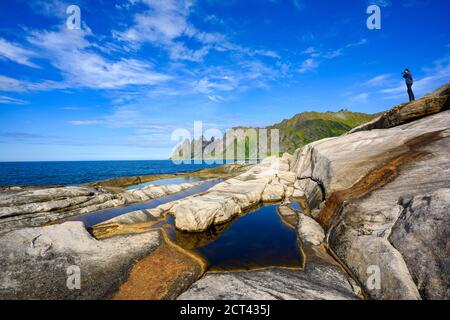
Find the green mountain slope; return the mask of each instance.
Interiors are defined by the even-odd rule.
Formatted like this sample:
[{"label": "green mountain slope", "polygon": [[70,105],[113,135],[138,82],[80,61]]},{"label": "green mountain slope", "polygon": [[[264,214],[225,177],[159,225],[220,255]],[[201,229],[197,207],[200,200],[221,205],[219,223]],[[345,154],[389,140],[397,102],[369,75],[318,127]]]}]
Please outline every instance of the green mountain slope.
[{"label": "green mountain slope", "polygon": [[373,115],[353,112],[345,110],[337,112],[328,112],[324,113],[314,112],[306,112],[298,114],[290,119],[285,120],[278,124],[268,127],[268,129],[280,129],[280,151],[292,153],[298,148],[306,144],[325,138],[339,136],[358,126],[371,120],[378,115]]},{"label": "green mountain slope", "polygon": [[[327,112],[323,113],[317,112],[306,112],[298,114],[291,118],[284,120],[280,123],[264,128],[265,129],[278,129],[280,134],[280,153],[288,152],[292,154],[298,148],[309,143],[326,138],[339,136],[358,126],[374,119],[377,115],[353,112],[346,110],[342,110],[337,112]],[[224,139],[210,140],[202,139],[203,150],[209,146],[224,146],[224,152],[219,151],[211,158],[222,158],[226,151],[228,145]],[[184,159],[183,154],[189,154],[188,151],[183,152],[182,150],[191,150],[191,158],[194,158],[194,153],[193,142],[186,141],[172,154],[172,159]],[[257,157],[257,150],[252,154],[249,152],[247,142],[245,146],[246,152],[246,157],[251,158]],[[238,127],[232,129],[241,129],[245,132],[246,129],[255,129],[247,127]],[[200,140],[195,143],[200,143]]]}]

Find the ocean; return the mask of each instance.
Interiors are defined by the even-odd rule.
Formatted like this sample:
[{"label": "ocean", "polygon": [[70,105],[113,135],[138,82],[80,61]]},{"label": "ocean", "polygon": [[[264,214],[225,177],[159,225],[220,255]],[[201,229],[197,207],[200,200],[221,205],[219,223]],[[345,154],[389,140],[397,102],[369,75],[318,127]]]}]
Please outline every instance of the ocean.
[{"label": "ocean", "polygon": [[170,160],[150,160],[148,161],[78,161],[56,162],[0,162],[0,186],[39,186],[62,185],[76,185],[119,177],[149,175],[156,174],[170,174],[188,172],[202,169],[215,167],[217,165],[195,164],[175,164]]}]

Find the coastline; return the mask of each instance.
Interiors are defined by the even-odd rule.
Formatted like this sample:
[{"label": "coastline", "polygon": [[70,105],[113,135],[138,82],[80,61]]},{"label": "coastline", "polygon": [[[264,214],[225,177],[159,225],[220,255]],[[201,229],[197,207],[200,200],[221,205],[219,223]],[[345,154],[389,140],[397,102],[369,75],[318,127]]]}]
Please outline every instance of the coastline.
[{"label": "coastline", "polygon": [[[339,137],[316,141],[299,149],[293,154],[267,158],[255,165],[230,165],[189,173],[207,179],[191,183],[146,186],[132,190],[123,189],[128,185],[148,179],[155,181],[156,176],[113,179],[89,185],[49,188],[14,188],[0,192],[0,255],[5,258],[0,261],[0,298],[45,299],[106,299],[115,296],[120,299],[148,298],[193,299],[362,299],[393,300],[448,299],[448,250],[450,187],[449,177],[450,109],[450,83],[422,99],[395,107],[375,120]],[[184,243],[188,247],[205,247],[221,238],[247,218],[255,218],[268,204],[272,204],[279,223],[294,233],[294,238],[305,257],[299,270],[270,266],[266,268],[218,272],[205,270],[183,250],[177,250],[177,257],[166,244],[159,228],[169,231],[176,230],[173,245]],[[272,244],[240,237],[264,227],[255,233],[272,241],[281,241],[280,234],[269,232],[275,223],[266,223],[259,215],[237,233],[242,249],[248,242],[268,252]],[[52,221],[86,213],[102,214],[102,210],[120,207],[128,208],[113,217],[107,217],[87,230],[85,222],[73,221],[48,225]],[[79,292],[67,291],[66,269],[76,265],[83,273],[86,281]],[[211,182],[212,177],[219,179],[218,183],[175,199],[170,197]],[[383,285],[378,287],[371,280],[371,269],[383,274]],[[218,254],[230,246],[231,241],[225,241],[215,249]],[[155,200],[151,208],[132,206]],[[170,226],[163,222],[168,216],[173,219]],[[421,240],[425,239],[431,245],[423,246]],[[281,258],[284,249],[276,249]],[[166,268],[164,274],[155,269]],[[146,278],[151,283],[140,283]]]}]

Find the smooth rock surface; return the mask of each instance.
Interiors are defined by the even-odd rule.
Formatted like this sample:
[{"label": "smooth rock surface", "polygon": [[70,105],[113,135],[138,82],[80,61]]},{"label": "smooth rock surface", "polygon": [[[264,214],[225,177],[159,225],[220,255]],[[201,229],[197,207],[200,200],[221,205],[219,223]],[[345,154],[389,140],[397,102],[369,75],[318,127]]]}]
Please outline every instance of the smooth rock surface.
[{"label": "smooth rock surface", "polygon": [[306,216],[305,214],[299,213],[298,216],[298,224],[297,229],[299,238],[302,242],[317,246],[322,244],[325,240],[325,233],[323,229],[320,224],[310,217]]},{"label": "smooth rock surface", "polygon": [[[141,234],[116,237],[100,241],[93,238],[86,230],[82,222],[68,222],[67,223],[39,228],[29,228],[13,231],[0,237],[0,299],[104,299],[110,297],[126,279],[129,271],[135,262],[152,252],[160,243],[160,237],[158,231]],[[81,283],[80,289],[70,290],[66,283],[74,283],[68,277],[79,267]]]},{"label": "smooth rock surface", "polygon": [[302,178],[295,183],[295,187],[297,191],[296,195],[301,197],[308,194],[307,200],[308,208],[316,208],[325,200],[325,195],[323,194],[321,186],[315,181],[309,178]]},{"label": "smooth rock surface", "polygon": [[450,84],[445,84],[433,92],[417,100],[397,106],[385,113],[381,116],[366,124],[364,124],[353,129],[348,133],[351,133],[376,129],[383,129],[390,128],[417,120],[424,117],[450,109]]},{"label": "smooth rock surface", "polygon": [[287,194],[293,193],[294,177],[296,176],[289,172],[290,157],[286,155],[281,158],[268,158],[244,173],[215,186],[203,194],[186,198],[176,203],[169,211],[175,218],[175,225],[177,229],[189,232],[200,232],[205,231],[213,225],[220,225],[232,219],[246,210],[263,202],[273,202],[283,200]]},{"label": "smooth rock surface", "polygon": [[195,283],[184,293],[177,299],[182,300],[352,300],[361,298],[354,291],[345,274],[337,268],[323,265],[316,265],[304,271],[278,268],[256,271],[224,273],[211,273],[206,275],[201,279]]},{"label": "smooth rock surface", "polygon": [[393,229],[391,236],[391,242],[404,258],[413,277],[416,280],[419,291],[424,298],[429,299],[450,299],[450,256],[449,252],[450,244],[450,189],[441,189],[434,192],[417,196],[411,199],[404,199],[404,203],[405,207],[401,216]]},{"label": "smooth rock surface", "polygon": [[[387,114],[394,115],[386,129],[363,131],[368,128],[340,137],[315,142],[296,151],[291,167],[299,180],[311,179],[320,184],[325,192],[325,202],[313,208],[314,216],[327,231],[327,239],[332,249],[364,286],[369,297],[377,299],[420,299],[419,289],[425,299],[439,297],[447,295],[442,289],[449,277],[449,269],[440,265],[446,261],[442,256],[448,241],[448,229],[438,226],[448,213],[445,209],[446,198],[442,194],[435,199],[440,199],[427,219],[411,214],[408,219],[408,230],[416,230],[410,234],[406,230],[392,229],[403,216],[405,199],[432,195],[442,189],[449,189],[450,183],[450,111],[441,111],[448,109],[448,89],[448,84],[436,94],[441,98],[433,100],[433,107],[430,113],[441,112],[427,117],[430,100],[422,99]],[[369,276],[368,270],[375,266],[381,270],[381,289],[374,289],[367,285]],[[428,240],[439,247],[429,249],[430,243],[421,242],[421,248],[417,243],[417,236],[424,230],[429,230]],[[305,196],[315,198],[315,193],[303,186]],[[419,120],[412,116],[406,120],[405,111],[410,115],[422,113]],[[394,118],[407,123],[395,127]],[[411,226],[413,219],[421,226]],[[422,205],[419,212],[428,210]],[[394,247],[390,242],[390,234],[394,243]]]},{"label": "smooth rock surface", "polygon": [[0,191],[0,234],[19,228],[39,226],[58,220],[86,213],[98,211],[133,203],[142,202],[176,193],[199,185],[205,182],[196,182],[194,183],[186,183],[178,185],[156,186],[151,185],[137,190],[107,189],[99,187],[92,187],[88,186],[74,187],[43,188],[39,189],[33,188],[22,188],[11,190],[6,190]]}]

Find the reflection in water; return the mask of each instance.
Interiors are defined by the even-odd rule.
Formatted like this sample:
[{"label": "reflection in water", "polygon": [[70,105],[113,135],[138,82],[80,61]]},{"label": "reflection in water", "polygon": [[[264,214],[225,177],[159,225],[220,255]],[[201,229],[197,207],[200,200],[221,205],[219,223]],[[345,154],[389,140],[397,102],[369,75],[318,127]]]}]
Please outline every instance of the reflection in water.
[{"label": "reflection in water", "polygon": [[174,220],[172,216],[169,216],[166,222],[169,223],[165,225],[167,233],[175,243],[185,249],[192,250],[201,247],[205,246],[217,240],[232,224],[232,222],[212,227],[205,232],[197,233],[193,233],[183,232],[175,229],[174,224]]},{"label": "reflection in water", "polygon": [[181,177],[177,178],[173,178],[156,180],[149,182],[136,185],[128,187],[127,190],[134,190],[143,188],[152,185],[162,186],[166,185],[177,184],[189,183],[193,183],[205,180],[207,180],[203,178],[191,177]]},{"label": "reflection in water", "polygon": [[[243,215],[225,224],[215,226],[203,233],[185,233],[175,229],[174,218],[170,215],[162,220],[137,225],[111,226],[107,228],[121,227],[120,232],[116,231],[106,230],[106,234],[110,236],[114,234],[123,234],[163,228],[174,243],[185,249],[193,251],[203,257],[209,264],[209,269],[213,271],[228,270],[244,270],[267,267],[286,267],[301,268],[304,260],[302,253],[298,246],[296,230],[283,221],[277,210],[278,205],[268,205],[259,208],[248,214]],[[74,218],[70,220],[84,221],[87,227],[91,227],[114,217],[134,211],[153,208],[163,204],[206,191],[222,180],[212,180],[202,185],[173,195],[138,204],[96,212]]]},{"label": "reflection in water", "polygon": [[303,212],[303,209],[301,205],[298,201],[294,200],[293,199],[290,203],[290,206],[295,210],[301,212]]},{"label": "reflection in water", "polygon": [[129,205],[90,213],[71,218],[64,221],[83,221],[88,228],[116,217],[124,214],[140,210],[151,209],[167,203],[179,200],[186,197],[206,191],[222,181],[222,179],[215,179],[217,180],[208,181],[199,186],[194,187],[171,195],[151,200],[146,202]]},{"label": "reflection in water", "polygon": [[272,266],[301,267],[303,259],[301,252],[297,244],[297,238],[295,230],[284,223],[278,213],[276,205],[262,207],[254,212],[243,216],[227,224],[216,226],[206,232],[195,234],[176,231],[173,225],[173,219],[168,217],[166,228],[168,234],[175,243],[183,248],[193,250],[205,258],[210,264],[210,270],[226,270],[247,269]]}]

